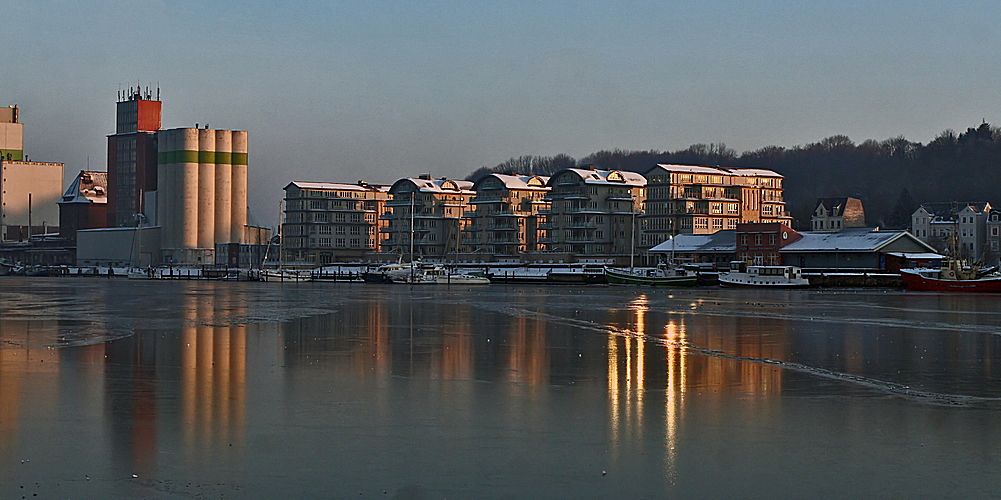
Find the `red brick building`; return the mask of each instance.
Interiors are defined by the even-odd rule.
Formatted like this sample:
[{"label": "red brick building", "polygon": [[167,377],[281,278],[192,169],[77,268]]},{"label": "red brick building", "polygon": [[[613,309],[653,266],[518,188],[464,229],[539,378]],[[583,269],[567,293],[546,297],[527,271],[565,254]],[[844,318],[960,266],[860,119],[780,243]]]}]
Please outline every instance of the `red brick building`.
[{"label": "red brick building", "polygon": [[157,190],[157,132],[161,126],[161,101],[154,99],[151,91],[135,88],[124,92],[117,104],[116,133],[108,136],[108,160],[107,167],[108,179],[107,227],[121,227],[136,226],[138,222],[137,214],[144,213],[146,202],[143,198],[143,192]]},{"label": "red brick building", "polygon": [[737,225],[736,232],[736,259],[740,261],[751,262],[755,265],[783,265],[782,259],[779,250],[785,246],[802,238],[801,234],[782,223],[742,223]]}]

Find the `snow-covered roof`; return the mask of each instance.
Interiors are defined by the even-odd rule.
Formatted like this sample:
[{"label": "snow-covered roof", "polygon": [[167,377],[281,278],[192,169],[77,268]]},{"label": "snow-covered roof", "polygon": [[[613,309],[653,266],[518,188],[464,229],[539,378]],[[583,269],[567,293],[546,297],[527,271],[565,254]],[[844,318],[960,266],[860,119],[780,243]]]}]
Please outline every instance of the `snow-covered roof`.
[{"label": "snow-covered roof", "polygon": [[294,186],[303,189],[326,190],[353,191],[375,191],[388,192],[390,186],[386,185],[364,184],[328,183],[322,182],[293,181],[285,187]]},{"label": "snow-covered roof", "polygon": [[762,177],[785,178],[782,175],[770,170],[749,168],[726,168],[732,175],[754,177]]},{"label": "snow-covered roof", "polygon": [[[394,188],[408,182],[416,187],[421,193],[453,194],[457,193],[471,195],[476,194],[472,190],[473,182],[464,180],[436,179],[414,178],[405,178],[397,181],[393,186]],[[400,190],[391,188],[389,192],[397,192]]]},{"label": "snow-covered roof", "polygon": [[751,168],[729,167],[717,167],[690,165],[664,164],[659,164],[654,168],[659,167],[670,172],[717,175],[730,175],[742,177],[765,177],[782,178],[785,177],[771,170]]},{"label": "snow-covered roof", "polygon": [[659,167],[670,172],[693,173],[705,174],[724,175],[729,174],[729,172],[721,168],[704,166],[668,164],[658,164],[657,167]]},{"label": "snow-covered roof", "polygon": [[936,253],[920,253],[898,252],[888,252],[887,255],[888,255],[914,260],[937,260],[944,259],[947,257]]},{"label": "snow-covered roof", "polygon": [[78,203],[93,204],[107,204],[107,172],[91,171],[81,171],[75,178],[62,197],[57,203],[62,204]]},{"label": "snow-covered roof", "polygon": [[824,207],[828,214],[833,216],[842,215],[849,199],[848,197],[838,197],[834,198],[818,198],[816,205],[817,208]]},{"label": "snow-covered roof", "polygon": [[736,230],[722,230],[712,234],[680,234],[650,249],[649,253],[709,253],[713,252],[724,253],[732,253],[736,251]]},{"label": "snow-covered roof", "polygon": [[992,208],[989,202],[979,201],[971,202],[941,202],[925,203],[921,204],[915,212],[916,213],[922,210],[930,214],[943,219],[952,219],[956,217],[956,214],[967,208],[971,208],[975,213],[982,213]]},{"label": "snow-covered roof", "polygon": [[550,189],[547,185],[550,178],[547,176],[531,176],[513,175],[497,173],[493,173],[480,179],[476,184],[477,186],[486,179],[492,177],[500,180],[507,189],[530,190],[546,191]]},{"label": "snow-covered roof", "polygon": [[802,232],[802,238],[782,248],[779,252],[831,252],[835,251],[854,252],[874,252],[901,238],[908,238],[920,246],[924,247],[930,252],[934,252],[934,249],[904,230],[874,230],[870,228],[848,228],[841,231],[832,233],[822,232]]},{"label": "snow-covered roof", "polygon": [[615,170],[594,170],[575,168],[568,168],[552,176],[556,178],[560,173],[568,171],[576,174],[583,180],[585,184],[596,185],[616,185],[639,186],[645,186],[647,182],[646,178],[642,175],[636,172]]}]

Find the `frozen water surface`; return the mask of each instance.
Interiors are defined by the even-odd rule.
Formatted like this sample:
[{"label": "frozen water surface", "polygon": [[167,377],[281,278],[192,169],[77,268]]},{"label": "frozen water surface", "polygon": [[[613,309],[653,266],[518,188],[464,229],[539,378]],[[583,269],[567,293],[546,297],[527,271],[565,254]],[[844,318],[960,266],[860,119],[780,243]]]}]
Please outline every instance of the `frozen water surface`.
[{"label": "frozen water surface", "polygon": [[178,282],[85,279],[0,278],[0,498],[346,498],[631,498],[988,497],[1001,491],[1001,303],[992,295],[921,294],[873,290],[752,291],[708,289],[662,290],[605,287],[447,286],[418,287],[320,283],[303,284]]}]

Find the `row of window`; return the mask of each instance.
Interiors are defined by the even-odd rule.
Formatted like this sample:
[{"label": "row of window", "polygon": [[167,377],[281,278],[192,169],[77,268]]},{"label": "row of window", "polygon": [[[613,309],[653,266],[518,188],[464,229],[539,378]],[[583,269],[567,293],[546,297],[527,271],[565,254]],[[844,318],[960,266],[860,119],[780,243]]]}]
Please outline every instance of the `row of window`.
[{"label": "row of window", "polygon": [[336,238],[320,237],[318,238],[288,238],[287,246],[291,248],[314,247],[323,248],[327,247],[340,248],[374,248],[374,240],[370,239],[352,238]]}]

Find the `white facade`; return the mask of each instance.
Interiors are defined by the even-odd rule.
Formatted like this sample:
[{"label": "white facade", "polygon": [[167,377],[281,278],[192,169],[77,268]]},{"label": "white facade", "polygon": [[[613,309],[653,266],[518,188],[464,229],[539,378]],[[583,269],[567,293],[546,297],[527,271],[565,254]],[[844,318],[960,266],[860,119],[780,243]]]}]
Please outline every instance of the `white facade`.
[{"label": "white facade", "polygon": [[51,228],[59,228],[59,211],[57,203],[63,195],[63,177],[64,165],[60,163],[14,161],[0,160],[0,241],[27,241],[29,234],[28,226],[31,225],[30,235],[44,234]]}]

